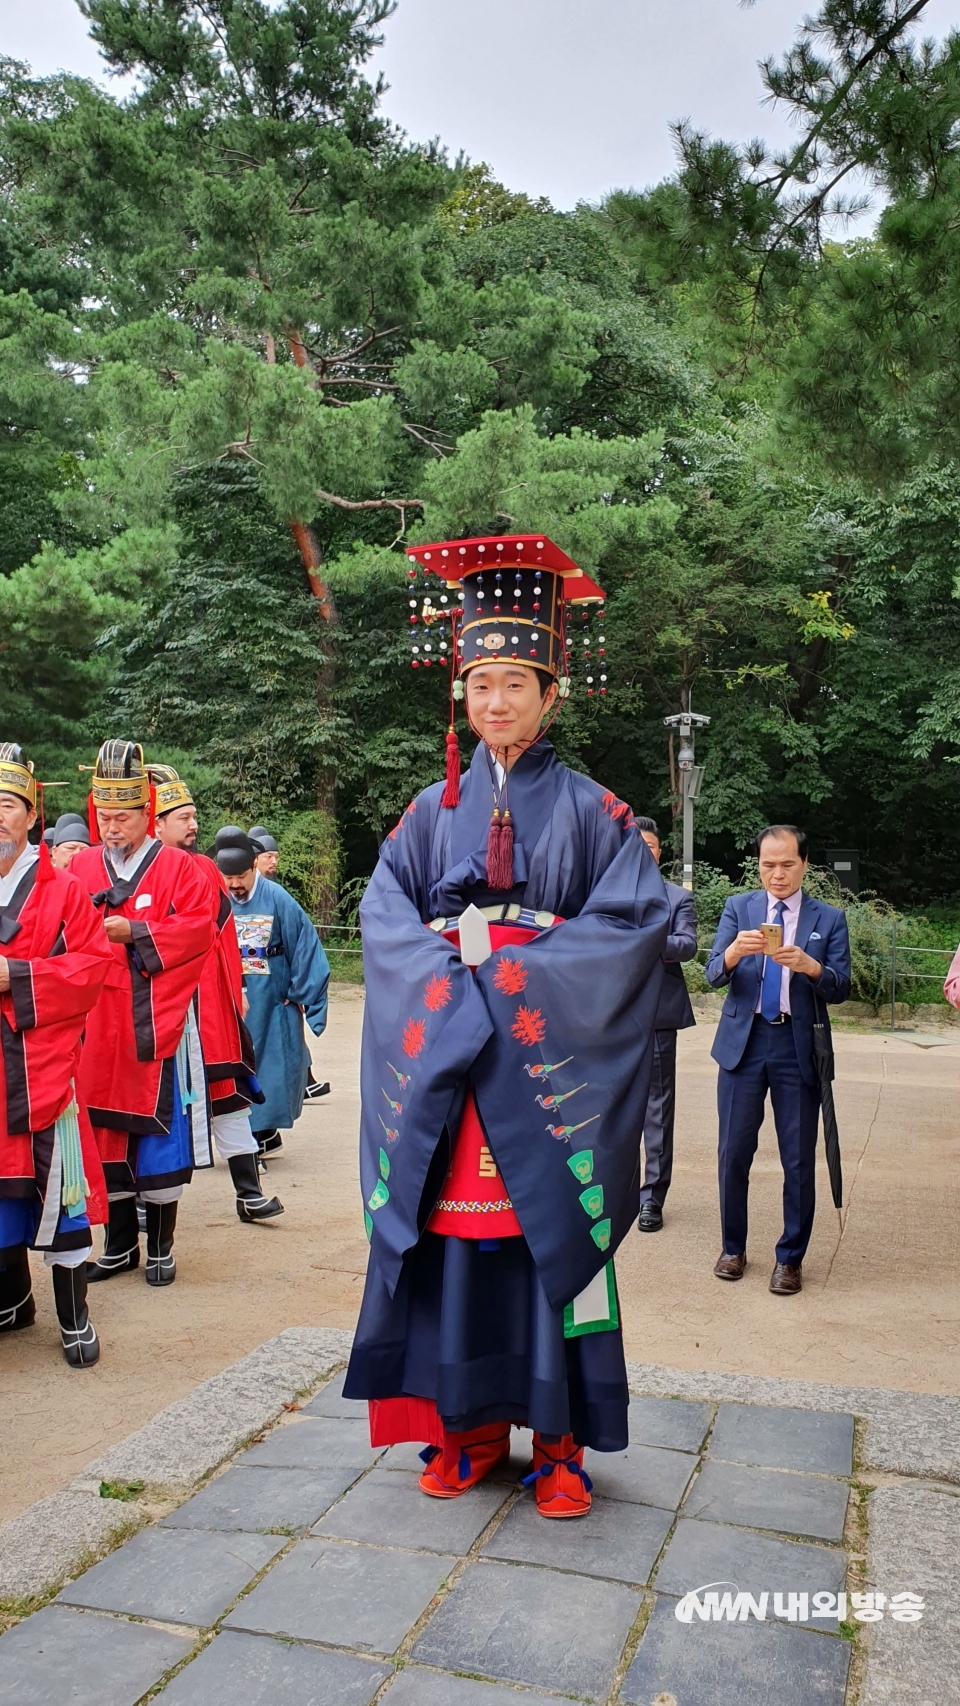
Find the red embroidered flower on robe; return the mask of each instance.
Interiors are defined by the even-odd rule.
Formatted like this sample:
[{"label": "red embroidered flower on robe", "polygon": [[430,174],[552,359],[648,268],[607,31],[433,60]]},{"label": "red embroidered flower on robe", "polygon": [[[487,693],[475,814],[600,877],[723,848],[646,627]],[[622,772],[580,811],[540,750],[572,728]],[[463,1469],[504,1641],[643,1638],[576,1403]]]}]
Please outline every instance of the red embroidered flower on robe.
[{"label": "red embroidered flower on robe", "polygon": [[520,995],[521,990],[527,988],[527,972],[522,960],[501,959],[493,975],[493,989],[500,989],[502,995]]},{"label": "red embroidered flower on robe", "polygon": [[438,1011],[448,1003],[451,998],[451,980],[448,975],[438,976],[434,974],[426,985],[423,998],[426,1006],[432,1012]]},{"label": "red embroidered flower on robe", "polygon": [[408,1057],[415,1058],[422,1052],[425,1040],[426,1021],[418,1019],[409,1019],[404,1029],[402,1043],[403,1048]]},{"label": "red embroidered flower on robe", "polygon": [[632,811],[629,805],[610,791],[606,791],[603,795],[601,803],[603,811],[615,820],[623,819],[627,827],[634,821]]},{"label": "red embroidered flower on robe", "polygon": [[530,1046],[543,1040],[545,1033],[545,1024],[540,1008],[531,1009],[521,1004],[511,1028],[514,1038],[525,1045]]},{"label": "red embroidered flower on robe", "polygon": [[521,993],[527,985],[528,975],[521,960],[502,957],[493,978],[494,986],[505,995],[515,995]]}]

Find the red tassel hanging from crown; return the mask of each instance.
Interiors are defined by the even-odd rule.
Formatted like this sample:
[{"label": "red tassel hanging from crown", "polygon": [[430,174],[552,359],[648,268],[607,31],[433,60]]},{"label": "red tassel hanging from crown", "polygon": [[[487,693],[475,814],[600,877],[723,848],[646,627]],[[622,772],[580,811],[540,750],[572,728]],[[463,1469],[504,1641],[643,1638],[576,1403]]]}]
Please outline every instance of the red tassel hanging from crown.
[{"label": "red tassel hanging from crown", "polygon": [[509,807],[502,812],[495,808],[489,829],[486,860],[488,886],[495,891],[505,891],[514,887],[513,858],[513,827]]},{"label": "red tassel hanging from crown", "polygon": [[157,798],[155,785],[151,784],[149,790],[149,808],[147,834],[149,838],[155,836],[156,820],[156,808]]},{"label": "red tassel hanging from crown", "polygon": [[91,845],[95,845],[100,843],[100,838],[97,818],[97,814],[92,790],[88,797],[88,823]]},{"label": "red tassel hanging from crown", "polygon": [[452,808],[460,805],[460,778],[461,764],[458,740],[452,721],[446,737],[446,779],[440,807]]}]

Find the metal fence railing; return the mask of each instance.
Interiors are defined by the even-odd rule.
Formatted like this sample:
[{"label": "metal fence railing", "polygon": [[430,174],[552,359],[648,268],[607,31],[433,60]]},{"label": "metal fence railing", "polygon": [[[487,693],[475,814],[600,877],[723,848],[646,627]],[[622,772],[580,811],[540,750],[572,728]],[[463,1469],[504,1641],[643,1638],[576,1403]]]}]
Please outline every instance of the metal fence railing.
[{"label": "metal fence railing", "polygon": [[[955,950],[950,948],[933,948],[913,946],[898,941],[896,918],[891,924],[890,969],[890,1030],[896,1029],[896,1006],[897,984],[906,980],[942,980],[941,969],[944,976],[954,956]],[[902,965],[903,956],[926,955],[938,956],[941,962],[941,968],[932,968],[928,971],[909,970]]]},{"label": "metal fence railing", "polygon": [[351,925],[317,925],[318,934],[325,948],[337,954],[360,955],[362,951],[359,927]]},{"label": "metal fence railing", "polygon": [[[896,1029],[897,988],[907,980],[941,981],[953,958],[955,950],[951,948],[934,948],[914,946],[898,940],[896,918],[891,923],[891,937],[889,954],[890,1030]],[[339,955],[360,956],[362,952],[359,925],[317,925],[323,945],[332,953]],[[938,958],[940,965],[926,970],[913,970],[907,956],[932,956]],[[699,951],[709,950],[713,939],[712,935],[707,939],[701,939]]]},{"label": "metal fence railing", "polygon": [[[891,923],[891,938],[888,952],[889,970],[889,1003],[883,1002],[878,1007],[878,1016],[882,1007],[889,1005],[890,1013],[890,1030],[896,1030],[897,987],[905,981],[932,981],[941,985],[956,952],[956,948],[940,948],[913,946],[898,939],[897,920],[893,919]],[[940,965],[926,970],[909,969],[909,963],[903,964],[906,955],[913,956],[934,956],[939,958]],[[713,932],[700,936],[697,953],[710,953],[715,937]]]}]

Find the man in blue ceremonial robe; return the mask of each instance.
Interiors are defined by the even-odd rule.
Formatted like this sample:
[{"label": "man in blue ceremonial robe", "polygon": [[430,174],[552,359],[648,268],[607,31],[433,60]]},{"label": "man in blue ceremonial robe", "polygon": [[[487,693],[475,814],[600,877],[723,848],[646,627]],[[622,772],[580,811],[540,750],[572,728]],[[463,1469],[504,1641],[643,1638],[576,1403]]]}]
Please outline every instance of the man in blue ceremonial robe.
[{"label": "man in blue ceremonial robe", "polygon": [[256,870],[257,845],[239,830],[221,831],[217,839],[216,861],[230,890],[244,974],[244,987],[249,1005],[245,1018],[255,1049],[257,1078],[266,1100],[257,1110],[255,1134],[261,1154],[282,1148],[281,1130],[292,1127],[302,1110],[310,1063],[303,1027],[304,1019],[314,1034],[320,1036],[326,1025],[329,966],[315,926],[298,902],[278,883],[264,877]]},{"label": "man in blue ceremonial robe", "polygon": [[459,687],[478,747],[461,788],[455,731],[448,733],[448,780],[420,793],[386,841],[361,907],[366,993],[362,1054],[361,1185],[372,1255],[344,1394],[369,1401],[373,1443],[424,1440],[422,1490],[434,1497],[459,1497],[508,1455],[511,1424],[532,1426],[537,1507],[544,1517],[580,1517],[591,1507],[582,1448],[617,1451],[627,1446],[627,1386],[612,1256],[639,1211],[638,1129],[645,1112],[669,911],[661,877],[624,801],[560,762],[542,731],[569,679],[564,636],[565,607],[604,595],[551,541],[531,534],[419,547],[409,553],[427,574],[421,656],[442,653],[449,591],[462,591],[462,614],[453,627]]}]

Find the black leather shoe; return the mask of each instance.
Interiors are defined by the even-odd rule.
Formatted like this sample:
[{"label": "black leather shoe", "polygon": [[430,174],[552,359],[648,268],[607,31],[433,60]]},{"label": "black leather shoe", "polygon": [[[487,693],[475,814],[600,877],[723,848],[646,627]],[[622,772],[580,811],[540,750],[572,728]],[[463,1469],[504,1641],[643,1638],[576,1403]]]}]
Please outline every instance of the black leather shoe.
[{"label": "black leather shoe", "polygon": [[638,1220],[638,1230],[642,1232],[655,1232],[661,1230],[663,1226],[663,1216],[661,1207],[652,1201],[641,1204]]},{"label": "black leather shoe", "polygon": [[283,1146],[283,1141],[279,1128],[260,1130],[253,1133],[258,1145],[258,1151],[261,1156],[279,1151]]},{"label": "black leather shoe", "polygon": [[312,1101],[317,1100],[328,1095],[331,1087],[329,1082],[319,1083],[314,1082],[307,1085],[304,1096],[304,1101]]},{"label": "black leather shoe", "polygon": [[99,1282],[136,1269],[140,1262],[138,1212],[135,1197],[114,1198],[109,1205],[109,1218],[103,1252],[99,1259],[87,1264],[86,1277],[88,1282]]},{"label": "black leather shoe", "polygon": [[36,1313],[35,1303],[32,1292],[32,1282],[26,1247],[19,1246],[10,1251],[6,1264],[0,1271],[0,1333],[16,1331],[33,1325]]},{"label": "black leather shoe", "polygon": [[263,1221],[277,1216],[285,1212],[277,1196],[267,1199],[260,1189],[257,1159],[253,1154],[243,1154],[229,1157],[228,1163],[235,1189],[237,1214],[242,1221],[251,1222]]},{"label": "black leather shoe", "polygon": [[60,1329],[64,1357],[69,1366],[76,1368],[92,1367],[100,1358],[100,1345],[87,1308],[87,1274],[85,1265],[68,1269],[56,1263],[51,1270],[56,1310]]},{"label": "black leather shoe", "polygon": [[178,1199],[172,1202],[159,1204],[147,1201],[147,1236],[146,1281],[150,1286],[159,1287],[172,1284],[176,1277],[176,1263],[172,1254],[178,1209]]}]

